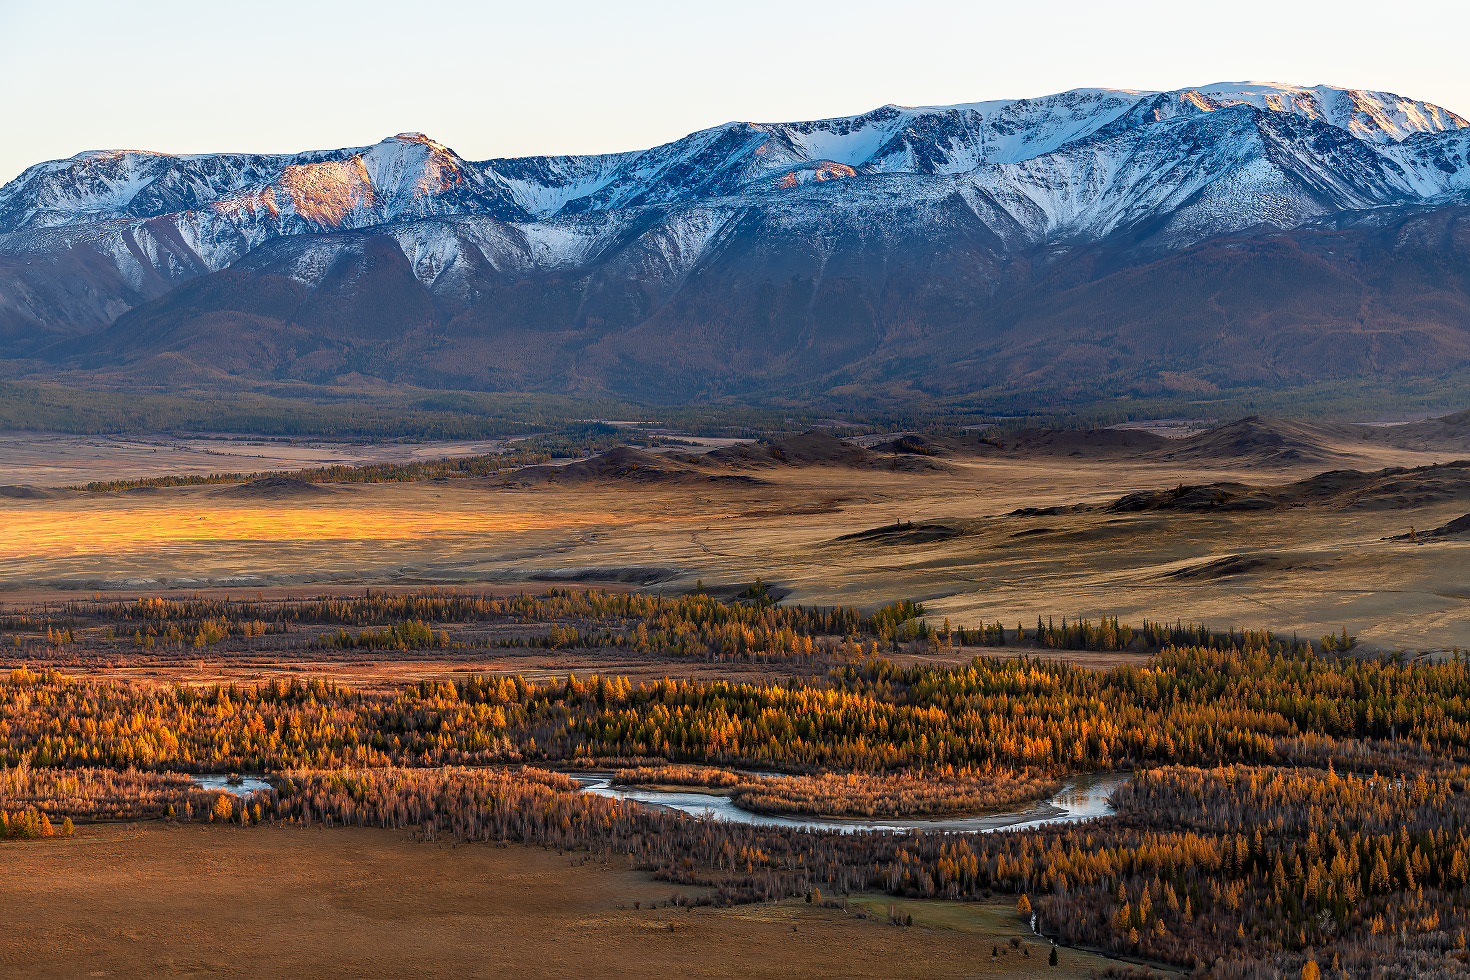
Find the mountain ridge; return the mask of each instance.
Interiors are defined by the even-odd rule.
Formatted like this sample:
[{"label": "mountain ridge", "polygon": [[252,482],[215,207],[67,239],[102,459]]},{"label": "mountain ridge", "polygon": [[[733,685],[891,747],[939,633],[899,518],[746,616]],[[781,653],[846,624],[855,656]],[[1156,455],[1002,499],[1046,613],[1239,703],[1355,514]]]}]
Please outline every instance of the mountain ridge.
[{"label": "mountain ridge", "polygon": [[[885,106],[860,115],[790,123],[727,123],[648,150],[610,154],[469,161],[421,133],[403,133],[368,147],[278,155],[94,151],[34,166],[0,190],[0,332],[15,363],[112,370],[165,354],[211,372],[331,381],[356,373],[421,380],[441,374],[432,352],[448,352],[449,384],[643,393],[664,383],[692,398],[771,378],[886,383],[932,370],[937,336],[959,362],[1003,355],[1033,374],[1046,368],[1025,350],[1052,336],[1063,376],[1084,370],[1076,355],[1089,344],[1117,345],[1138,323],[1114,324],[1111,337],[1086,337],[1087,309],[1070,309],[1054,324],[1024,327],[1069,290],[1132,271],[1145,306],[1153,302],[1137,272],[1207,253],[1229,266],[1229,248],[1301,264],[1319,279],[1333,266],[1337,292],[1361,292],[1359,311],[1311,328],[1333,336],[1409,328],[1436,338],[1426,356],[1388,356],[1385,371],[1412,374],[1460,363],[1465,303],[1459,213],[1470,201],[1470,123],[1431,103],[1363,90],[1224,82],[1166,93],[1084,88],[1047,97],[916,108]],[[1327,249],[1282,249],[1328,237],[1381,264],[1427,250],[1450,264],[1432,322],[1413,323],[1395,280]],[[1242,371],[1190,355],[1155,365],[1138,350],[1121,350],[1122,370],[1195,374],[1207,384],[1238,384]],[[1351,340],[1359,366],[1385,340]],[[693,358],[687,369],[661,370],[658,354]],[[1225,308],[1217,329],[1238,330],[1239,309]],[[1429,245],[1436,214],[1453,226]],[[1197,302],[1180,323],[1212,316]],[[913,364],[897,351],[915,336]],[[216,286],[186,286],[231,271]],[[1384,242],[1381,229],[1397,227],[1401,240]],[[1279,274],[1265,258],[1255,275]]]},{"label": "mountain ridge", "polygon": [[[1466,119],[1430,103],[1365,90],[1242,83],[1221,83],[1166,92],[1082,88],[1039,98],[920,107],[885,106],[854,116],[781,123],[729,122],[647,150],[604,154],[467,160],[420,132],[399,133],[374,145],[288,154],[168,154],[142,150],[93,150],[32,166],[0,190],[0,234],[78,223],[104,215],[114,218],[154,218],[206,203],[241,203],[224,195],[248,189],[255,197],[282,184],[282,196],[322,205],[362,184],[369,196],[351,203],[370,206],[382,186],[402,194],[394,179],[417,163],[417,199],[451,196],[446,205],[483,207],[457,213],[485,213],[510,221],[546,218],[593,209],[652,203],[646,192],[596,197],[620,177],[619,165],[636,164],[657,170],[672,148],[683,148],[676,160],[700,155],[734,137],[724,148],[766,157],[761,161],[740,160],[755,178],[827,164],[879,172],[966,173],[984,164],[1015,164],[1044,155],[1101,130],[1125,128],[1243,107],[1320,122],[1374,145],[1400,145],[1415,135],[1438,135],[1470,128]],[[580,182],[554,209],[510,190],[536,169],[565,178],[561,184],[538,181],[544,191]],[[63,182],[47,183],[46,178],[79,168],[88,170],[72,181],[78,196],[89,194],[95,206],[66,209]],[[959,123],[945,131],[952,152],[942,159],[914,152],[916,147],[933,153],[939,141],[920,124]],[[328,209],[303,215],[323,227],[342,227],[343,213]],[[96,172],[121,160],[122,172]],[[955,144],[956,135],[974,136],[975,143]],[[901,162],[895,158],[901,143],[909,151]]]}]

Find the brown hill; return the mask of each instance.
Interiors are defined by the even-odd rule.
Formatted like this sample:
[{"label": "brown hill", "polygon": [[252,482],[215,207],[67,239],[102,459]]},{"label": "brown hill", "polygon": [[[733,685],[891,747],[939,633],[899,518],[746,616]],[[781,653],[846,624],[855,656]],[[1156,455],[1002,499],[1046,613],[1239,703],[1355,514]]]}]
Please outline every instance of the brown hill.
[{"label": "brown hill", "polygon": [[915,545],[946,540],[963,535],[965,531],[963,527],[957,524],[934,522],[915,523],[907,521],[842,535],[834,540],[841,542],[855,542],[888,545]]},{"label": "brown hill", "polygon": [[1156,434],[1140,430],[1106,428],[1087,430],[1061,430],[1025,429],[996,439],[998,447],[1022,455],[1054,455],[1074,457],[1098,457],[1135,456],[1154,453],[1169,445],[1169,440]]},{"label": "brown hill", "polygon": [[875,446],[874,451],[922,456],[980,456],[1001,453],[1019,456],[1059,456],[1103,459],[1122,458],[1266,465],[1293,465],[1305,462],[1326,463],[1356,458],[1342,450],[1343,440],[1355,438],[1361,426],[1305,423],[1254,415],[1187,438],[1168,438],[1147,430],[1130,428],[1064,429],[1027,428],[1008,433],[955,436],[906,435]]},{"label": "brown hill", "polygon": [[74,492],[60,489],[45,488],[28,485],[6,485],[0,487],[0,499],[54,499],[66,496]]},{"label": "brown hill", "polygon": [[687,462],[685,457],[655,455],[629,447],[618,447],[604,453],[565,465],[542,465],[529,467],[516,471],[510,478],[513,483],[527,485],[550,483],[571,484],[612,481],[650,483],[731,481],[753,484],[761,482],[752,477],[720,474],[714,475],[698,470]]},{"label": "brown hill", "polygon": [[1335,447],[1332,435],[1317,426],[1282,419],[1251,416],[1160,447],[1159,458],[1171,460],[1251,462],[1268,465],[1293,465],[1305,462],[1325,462],[1340,459],[1343,454]]},{"label": "brown hill", "polygon": [[1470,513],[1434,529],[1422,532],[1412,532],[1393,536],[1391,540],[1415,540],[1465,536],[1470,537]]},{"label": "brown hill", "polygon": [[897,469],[906,471],[941,470],[949,469],[945,463],[916,454],[887,453],[863,448],[820,430],[812,431],[779,440],[738,444],[714,450],[702,457],[704,463],[739,469],[784,466],[829,466],[859,469]]},{"label": "brown hill", "polygon": [[1470,500],[1470,460],[1408,469],[1396,467],[1370,472],[1351,470],[1328,471],[1303,480],[1276,486],[1251,486],[1235,483],[1217,483],[1134,492],[1118,499],[1106,509],[1118,513],[1164,510],[1189,512],[1271,510],[1305,506],[1357,510],[1403,510],[1455,500]]},{"label": "brown hill", "polygon": [[1266,553],[1251,553],[1239,555],[1232,555],[1167,572],[1164,577],[1187,580],[1213,580],[1268,571],[1284,572],[1306,569],[1318,569],[1324,566],[1296,557]]},{"label": "brown hill", "polygon": [[1470,410],[1412,423],[1380,426],[1362,426],[1357,428],[1369,430],[1369,437],[1382,442],[1404,448],[1451,452],[1463,452],[1470,456]]},{"label": "brown hill", "polygon": [[324,486],[304,481],[293,477],[273,476],[258,479],[213,491],[214,495],[233,498],[270,500],[318,498],[331,495],[334,491]]}]

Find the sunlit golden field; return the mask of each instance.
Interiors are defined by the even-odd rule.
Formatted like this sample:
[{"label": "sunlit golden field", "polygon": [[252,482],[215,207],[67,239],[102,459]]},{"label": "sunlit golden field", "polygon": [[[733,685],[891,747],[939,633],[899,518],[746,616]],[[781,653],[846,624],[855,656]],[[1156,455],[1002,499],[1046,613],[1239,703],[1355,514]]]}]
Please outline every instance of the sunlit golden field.
[{"label": "sunlit golden field", "polygon": [[198,501],[198,510],[176,506],[140,507],[107,499],[66,514],[0,508],[0,518],[13,535],[0,549],[0,559],[57,557],[84,554],[145,554],[160,546],[221,547],[232,543],[313,541],[318,543],[409,539],[427,541],[484,540],[489,536],[531,531],[631,524],[630,516],[605,513],[554,515],[510,511],[485,514],[388,506],[335,505],[211,508],[208,501]]},{"label": "sunlit golden field", "polygon": [[[524,486],[465,480],[334,486],[314,496],[245,500],[212,486],[0,500],[0,587],[11,590],[61,589],[144,590],[325,585],[524,583],[621,581],[655,589],[740,585],[761,577],[802,603],[878,605],[899,597],[923,600],[934,618],[1034,623],[1036,615],[1179,619],[1315,636],[1344,627],[1377,646],[1470,647],[1470,544],[1454,538],[1419,544],[1385,538],[1445,523],[1470,509],[1459,499],[1378,511],[1307,507],[1246,513],[1090,512],[1040,516],[1014,515],[1018,508],[1108,503],[1131,491],[1221,480],[1258,484],[1300,479],[1324,468],[1317,464],[1275,468],[1042,457],[951,461],[945,471],[900,472],[821,466],[760,468],[750,480],[604,480]],[[844,536],[898,521],[942,523],[954,533],[936,541],[842,540]],[[1241,569],[1216,575],[1203,566],[1231,555],[1252,560]],[[1410,466],[1438,460],[1431,454],[1402,452],[1395,457]]]}]

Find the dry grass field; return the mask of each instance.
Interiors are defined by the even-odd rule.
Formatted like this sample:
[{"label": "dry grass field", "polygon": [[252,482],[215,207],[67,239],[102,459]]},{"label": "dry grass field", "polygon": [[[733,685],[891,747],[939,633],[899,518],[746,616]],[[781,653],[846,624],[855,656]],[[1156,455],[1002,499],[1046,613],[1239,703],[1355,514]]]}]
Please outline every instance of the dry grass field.
[{"label": "dry grass field", "polygon": [[[1217,627],[1261,627],[1313,637],[1344,627],[1377,648],[1440,649],[1470,645],[1470,537],[1388,541],[1392,536],[1439,526],[1470,511],[1470,499],[1414,491],[1375,506],[1303,505],[1254,512],[1109,511],[1105,506],[1130,492],[1218,482],[1277,487],[1330,469],[1428,465],[1454,453],[1344,445],[1336,455],[1268,465],[1249,459],[1163,461],[1142,455],[1011,454],[996,458],[956,456],[935,468],[794,466],[531,482],[454,480],[315,488],[313,493],[254,496],[214,486],[0,498],[0,584],[15,605],[42,590],[100,589],[134,595],[200,588],[313,592],[337,586],[499,583],[501,587],[539,589],[556,582],[604,582],[670,590],[749,583],[759,576],[783,589],[789,602],[875,606],[901,597],[922,600],[934,620],[1032,622],[1041,615],[1195,620]],[[849,537],[903,521],[920,525],[919,531]]]},{"label": "dry grass field", "polygon": [[[6,873],[0,881],[0,902],[16,912],[0,944],[0,972],[9,978],[148,977],[620,977],[1001,978],[1043,976],[1078,978],[1112,961],[1064,948],[1057,968],[1046,966],[1047,947],[1025,933],[1005,907],[901,901],[916,925],[896,928],[876,906],[868,918],[799,901],[728,909],[661,907],[678,889],[625,867],[534,848],[414,843],[398,832],[362,829],[238,828],[153,824],[82,827],[77,838],[0,843]],[[1008,945],[1011,936],[1022,937],[1030,955]],[[1008,952],[992,961],[997,944]]]}]

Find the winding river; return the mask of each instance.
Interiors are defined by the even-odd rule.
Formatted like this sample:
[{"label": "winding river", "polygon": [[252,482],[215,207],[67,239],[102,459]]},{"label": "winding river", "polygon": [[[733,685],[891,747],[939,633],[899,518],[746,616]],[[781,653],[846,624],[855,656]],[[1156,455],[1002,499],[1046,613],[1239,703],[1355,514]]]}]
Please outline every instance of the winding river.
[{"label": "winding river", "polygon": [[[605,797],[663,807],[698,817],[744,823],[844,832],[877,831],[899,832],[928,831],[975,833],[1036,828],[1048,824],[1071,823],[1109,815],[1114,812],[1107,798],[1129,777],[1127,773],[1109,772],[1073,777],[1054,795],[1023,810],[978,816],[926,819],[878,818],[810,818],[750,812],[736,807],[729,797],[709,793],[660,790],[611,784],[611,772],[571,774],[583,785],[583,791]],[[189,777],[202,789],[224,791],[238,796],[271,788],[270,782],[258,776],[246,776],[231,784],[225,775],[193,775]]]},{"label": "winding river", "polygon": [[271,783],[262,777],[254,776],[237,777],[238,781],[231,784],[227,775],[190,775],[189,778],[200,788],[206,790],[222,791],[237,796],[244,796],[252,792],[268,790],[272,788]]},{"label": "winding river", "polygon": [[934,831],[964,833],[981,833],[1007,829],[1027,829],[1055,823],[1071,823],[1113,814],[1108,796],[1129,777],[1126,773],[1110,772],[1073,777],[1054,796],[1023,811],[979,816],[930,819],[881,818],[877,819],[804,818],[750,812],[736,807],[727,796],[696,792],[668,791],[611,785],[611,773],[576,774],[585,791],[610,798],[660,806],[696,816],[735,822],[847,832],[870,831]]}]

